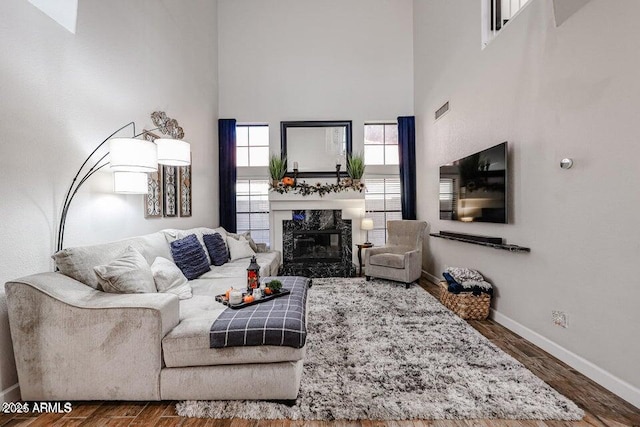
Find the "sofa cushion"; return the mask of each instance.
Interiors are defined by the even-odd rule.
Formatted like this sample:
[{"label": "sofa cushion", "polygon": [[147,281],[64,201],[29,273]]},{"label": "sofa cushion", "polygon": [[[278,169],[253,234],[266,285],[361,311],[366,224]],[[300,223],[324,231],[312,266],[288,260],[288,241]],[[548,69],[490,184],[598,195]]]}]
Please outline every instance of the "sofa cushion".
[{"label": "sofa cushion", "polygon": [[[295,349],[290,347],[272,346],[239,347],[227,348],[210,348],[210,328],[215,320],[227,307],[215,301],[215,295],[224,293],[227,289],[234,286],[238,288],[244,285],[244,281],[238,277],[222,279],[208,279],[203,276],[198,279],[190,281],[193,291],[193,298],[186,300],[180,301],[180,323],[164,337],[162,344],[164,360],[167,367],[205,366],[213,365],[292,361],[303,360],[305,348]],[[214,271],[219,267],[213,267]]]},{"label": "sofa cushion", "polygon": [[100,289],[98,278],[93,268],[99,265],[105,265],[122,255],[127,247],[131,246],[143,255],[148,264],[152,264],[156,257],[171,258],[170,248],[164,233],[159,232],[104,244],[67,248],[57,252],[52,257],[61,273],[95,289]]},{"label": "sofa cushion", "polygon": [[179,268],[172,262],[165,258],[157,257],[151,266],[153,277],[157,291],[163,293],[169,293],[177,295],[181,299],[187,299],[192,297],[192,291],[187,279]]},{"label": "sofa cushion", "polygon": [[248,258],[256,255],[256,253],[250,246],[249,242],[242,236],[237,240],[230,236],[227,239],[227,245],[229,249],[230,256],[230,260],[234,261],[239,259]]},{"label": "sofa cushion", "polygon": [[279,271],[281,262],[281,253],[278,251],[273,251],[271,252],[257,253],[256,256],[257,263],[261,266],[260,271],[260,276],[263,277],[271,276],[275,276],[279,275]]},{"label": "sofa cushion", "polygon": [[187,279],[192,280],[209,271],[210,271],[210,265],[203,248],[195,235],[191,234],[181,239],[176,240],[170,243],[173,260],[183,273]]},{"label": "sofa cushion", "polygon": [[226,245],[225,240],[219,233],[215,233],[211,234],[203,234],[203,240],[208,253],[211,260],[211,264],[215,266],[220,266],[224,264],[229,260],[229,256]]},{"label": "sofa cushion", "polygon": [[106,265],[95,266],[94,270],[97,275],[100,285],[105,292],[114,293],[157,293],[152,272],[145,258],[136,250],[130,245],[121,256]]},{"label": "sofa cushion", "polygon": [[369,261],[371,265],[375,265],[380,266],[392,268],[403,269],[405,268],[405,256],[402,254],[384,253],[382,254],[371,255]]},{"label": "sofa cushion", "polygon": [[234,233],[227,233],[227,237],[231,237],[235,239],[236,240],[240,240],[242,236],[243,237],[248,241],[251,248],[254,252],[258,252],[258,247],[254,240],[252,239],[250,231],[246,231],[246,232],[240,234]]},{"label": "sofa cushion", "polygon": [[[212,267],[210,271],[199,277],[202,279],[224,279],[231,280],[235,279],[236,283],[241,283],[246,286],[247,267],[251,264],[249,257],[237,260],[228,262],[222,266]],[[256,254],[256,258],[257,262],[260,266],[260,277],[274,276],[278,274],[281,258],[280,252],[275,252],[261,253]]]}]

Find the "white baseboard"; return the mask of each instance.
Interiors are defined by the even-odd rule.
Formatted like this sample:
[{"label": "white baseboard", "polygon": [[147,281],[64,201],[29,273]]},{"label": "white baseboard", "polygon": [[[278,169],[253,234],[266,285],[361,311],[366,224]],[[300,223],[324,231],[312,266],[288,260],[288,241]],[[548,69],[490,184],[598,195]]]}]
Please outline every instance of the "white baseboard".
[{"label": "white baseboard", "polygon": [[640,389],[615,376],[585,359],[532,330],[510,318],[492,309],[491,310],[491,318],[508,329],[516,333],[570,366],[633,405],[640,408]]},{"label": "white baseboard", "polygon": [[21,397],[20,394],[19,384],[14,384],[14,385],[4,390],[0,391],[0,403],[9,402],[14,402],[19,401]]},{"label": "white baseboard", "polygon": [[422,270],[422,273],[424,277],[432,283],[434,284],[438,284],[440,281],[440,279],[436,276],[435,276],[428,272],[424,270]]}]

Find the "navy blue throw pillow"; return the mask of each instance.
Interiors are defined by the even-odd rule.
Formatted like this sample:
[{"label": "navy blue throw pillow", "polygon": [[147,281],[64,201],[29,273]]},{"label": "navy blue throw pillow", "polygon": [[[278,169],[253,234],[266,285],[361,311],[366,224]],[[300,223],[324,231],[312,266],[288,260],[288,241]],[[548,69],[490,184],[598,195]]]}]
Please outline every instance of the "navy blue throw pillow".
[{"label": "navy blue throw pillow", "polygon": [[208,252],[212,262],[212,265],[216,266],[220,266],[224,264],[228,261],[229,257],[226,244],[223,237],[218,233],[208,234],[203,235],[203,240]]},{"label": "navy blue throw pillow", "polygon": [[174,261],[188,280],[192,280],[211,270],[210,269],[209,263],[203,248],[194,233],[181,239],[171,242],[171,251]]}]

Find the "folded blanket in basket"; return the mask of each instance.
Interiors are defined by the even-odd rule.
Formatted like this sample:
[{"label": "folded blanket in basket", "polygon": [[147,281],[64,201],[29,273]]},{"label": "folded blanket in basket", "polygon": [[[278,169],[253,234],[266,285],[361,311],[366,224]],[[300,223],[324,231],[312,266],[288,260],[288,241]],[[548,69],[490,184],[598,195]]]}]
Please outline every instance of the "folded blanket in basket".
[{"label": "folded blanket in basket", "polygon": [[457,294],[464,292],[470,292],[475,295],[479,295],[484,292],[492,296],[493,290],[491,284],[485,281],[483,276],[477,271],[465,268],[457,267],[448,267],[443,274],[443,276],[448,284],[448,291]]},{"label": "folded blanket in basket", "polygon": [[296,348],[302,348],[306,341],[306,308],[307,292],[310,282],[309,278],[293,276],[287,277],[274,277],[262,280],[279,279],[282,283],[284,288],[292,291],[289,295],[239,309],[227,308],[213,323],[210,330],[210,348],[216,348],[243,346],[257,346],[262,345],[285,346]]}]

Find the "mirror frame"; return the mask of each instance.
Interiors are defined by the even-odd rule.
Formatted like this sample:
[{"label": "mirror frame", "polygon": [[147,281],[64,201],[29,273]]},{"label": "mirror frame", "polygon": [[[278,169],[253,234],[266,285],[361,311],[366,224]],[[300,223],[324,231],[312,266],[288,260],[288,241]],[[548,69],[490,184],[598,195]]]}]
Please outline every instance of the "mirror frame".
[{"label": "mirror frame", "polygon": [[[291,128],[342,127],[346,127],[346,150],[345,155],[347,159],[352,153],[352,121],[348,120],[340,121],[282,121],[280,125],[281,139],[281,156],[287,156],[287,145],[288,141],[287,134],[287,129]],[[310,171],[298,172],[297,178],[320,177],[336,177],[335,169],[331,171]],[[348,177],[345,163],[340,170],[340,178]],[[287,170],[286,177],[293,177],[293,172]],[[292,166],[292,162],[287,159],[287,163]]]}]

